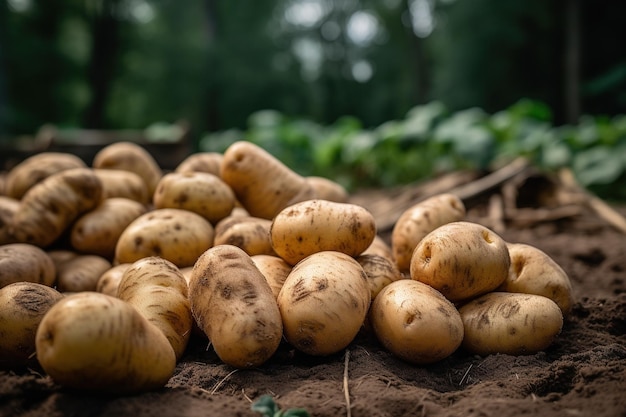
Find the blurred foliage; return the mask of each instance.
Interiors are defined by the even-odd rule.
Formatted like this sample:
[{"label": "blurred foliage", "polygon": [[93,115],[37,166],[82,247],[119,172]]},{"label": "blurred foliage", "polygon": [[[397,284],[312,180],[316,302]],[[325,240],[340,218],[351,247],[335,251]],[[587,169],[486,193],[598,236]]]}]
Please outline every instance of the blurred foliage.
[{"label": "blurred foliage", "polygon": [[623,186],[626,180],[626,114],[611,118],[584,116],[577,125],[554,126],[550,109],[545,103],[524,99],[497,113],[489,114],[477,107],[453,112],[440,102],[433,102],[412,108],[403,119],[389,121],[373,128],[366,128],[354,118],[345,117],[330,125],[323,125],[307,120],[289,117],[277,111],[263,110],[250,116],[246,130],[233,129],[205,135],[199,144],[202,151],[224,152],[232,142],[239,140],[250,141],[264,148],[301,175],[319,175],[334,179],[351,190],[369,187],[385,187],[425,180],[441,173],[462,169],[486,170],[519,156],[527,157],[541,169],[553,172],[563,167],[570,167],[581,184],[605,198],[626,201],[626,190]]}]

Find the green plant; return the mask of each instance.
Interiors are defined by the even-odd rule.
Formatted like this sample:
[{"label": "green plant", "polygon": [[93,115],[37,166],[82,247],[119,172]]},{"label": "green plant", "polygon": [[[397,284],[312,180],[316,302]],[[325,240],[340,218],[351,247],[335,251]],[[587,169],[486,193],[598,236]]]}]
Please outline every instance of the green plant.
[{"label": "green plant", "polygon": [[276,403],[272,397],[268,395],[264,395],[252,404],[251,409],[261,414],[266,417],[310,417],[309,413],[305,409],[299,408],[294,408],[286,410],[281,410]]}]

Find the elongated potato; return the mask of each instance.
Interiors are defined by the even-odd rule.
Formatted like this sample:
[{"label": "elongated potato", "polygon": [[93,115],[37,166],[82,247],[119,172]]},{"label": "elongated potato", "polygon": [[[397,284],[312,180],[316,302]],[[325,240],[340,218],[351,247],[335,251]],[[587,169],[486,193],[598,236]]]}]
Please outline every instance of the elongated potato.
[{"label": "elongated potato", "polygon": [[360,264],[351,257],[341,252],[333,251],[324,251],[310,255],[294,266],[283,285],[277,300],[283,322],[285,337],[289,343],[302,352],[316,356],[324,356],[338,352],[348,346],[358,333],[364,323],[371,301],[371,294],[366,275]]},{"label": "elongated potato", "polygon": [[172,263],[162,258],[156,257],[147,257],[134,262],[124,273],[118,287],[117,297],[132,305],[151,323],[161,330],[172,346],[178,360],[183,356],[189,340],[193,321],[188,296],[188,288],[186,280],[178,268]]},{"label": "elongated potato", "polygon": [[572,285],[566,272],[548,254],[533,246],[520,243],[507,243],[511,260],[511,264],[507,278],[497,291],[522,293],[542,295],[551,299],[560,307],[565,318],[570,313],[574,303]]},{"label": "elongated potato", "polygon": [[116,245],[115,256],[116,263],[132,263],[142,258],[153,256],[158,256],[170,261],[180,268],[193,265],[201,254],[213,245],[214,235],[213,227],[208,221],[198,214],[185,210],[168,208],[152,210],[136,218],[124,231],[120,236]]},{"label": "elongated potato", "polygon": [[96,292],[104,293],[104,294],[112,296],[117,297],[119,285],[124,274],[124,272],[133,264],[127,263],[115,265],[109,269],[104,272],[98,279],[96,286]]},{"label": "elongated potato", "polygon": [[189,285],[189,297],[192,311],[198,325],[208,337],[218,357],[225,363],[238,368],[248,368],[261,365],[273,355],[281,342],[283,331],[281,316],[270,286],[250,257],[242,249],[232,245],[220,245],[207,250],[198,260],[194,266]]},{"label": "elongated potato", "polygon": [[363,207],[354,204],[338,203],[325,200],[310,200],[290,205],[275,216],[272,223],[270,231],[270,239],[275,252],[287,262],[292,265],[314,253],[324,251],[337,251],[345,253],[351,256],[358,256],[370,246],[376,235],[376,225],[373,215]]},{"label": "elongated potato", "polygon": [[97,255],[85,255],[81,254],[64,262],[59,263],[57,267],[57,289],[62,292],[69,292],[96,291],[98,281],[101,275],[112,267],[111,262],[105,258]]},{"label": "elongated potato", "polygon": [[102,184],[90,168],[73,168],[56,173],[30,188],[21,200],[20,208],[14,215],[9,231],[19,242],[30,243],[42,247],[47,247],[58,239],[80,215],[96,207],[100,202],[102,190]]},{"label": "elongated potato", "polygon": [[7,196],[20,200],[30,188],[52,175],[61,171],[74,168],[86,168],[86,164],[78,157],[72,154],[57,152],[43,152],[27,158],[11,169],[7,175],[6,192]]},{"label": "elongated potato", "polygon": [[16,238],[12,236],[9,230],[10,225],[12,221],[14,215],[19,209],[20,205],[20,201],[16,199],[9,197],[0,195],[0,245],[16,242]]},{"label": "elongated potato", "polygon": [[20,367],[29,364],[31,357],[35,363],[35,337],[38,326],[46,312],[58,301],[63,297],[59,292],[48,286],[32,282],[15,282],[0,289],[0,368],[12,367]]},{"label": "elongated potato", "polygon": [[466,210],[464,204],[460,198],[452,194],[445,193],[428,198],[414,205],[403,212],[396,222],[392,231],[391,244],[393,256],[399,269],[404,272],[409,270],[413,251],[422,238],[437,228],[447,223],[463,220],[466,214]]},{"label": "elongated potato", "polygon": [[223,154],[216,152],[201,152],[192,154],[187,157],[176,166],[175,172],[181,173],[190,172],[204,172],[219,176],[221,173],[221,166],[223,159]]},{"label": "elongated potato", "polygon": [[232,188],[238,200],[251,216],[272,219],[283,209],[289,205],[315,197],[315,191],[305,179],[262,148],[249,142],[239,141],[229,146],[225,152],[221,167],[221,179]]},{"label": "elongated potato", "polygon": [[41,321],[36,334],[36,347],[37,357],[43,369],[57,384],[74,389],[102,393],[131,394],[162,388],[174,373],[176,362],[175,354],[168,340],[160,330],[146,320],[133,306],[122,300],[96,292],[84,292],[66,296],[49,309]]},{"label": "elongated potato", "polygon": [[251,256],[261,254],[272,255],[276,255],[270,239],[270,229],[272,224],[271,220],[249,216],[229,216],[218,223],[215,227],[215,234],[214,245],[227,244],[233,245],[239,247]]},{"label": "elongated potato", "polygon": [[139,145],[131,142],[117,142],[103,148],[95,155],[91,166],[96,169],[114,169],[130,171],[140,176],[144,181],[147,187],[149,196],[152,196],[157,185],[163,174],[163,172],[154,158],[148,151]]},{"label": "elongated potato", "polygon": [[260,254],[251,256],[251,258],[257,267],[264,276],[269,284],[273,294],[276,299],[287,277],[291,271],[292,267],[281,258],[273,255]]},{"label": "elongated potato", "polygon": [[315,176],[306,176],[305,179],[315,191],[315,198],[320,199],[342,203],[349,203],[349,193],[342,185],[337,182],[325,177]]},{"label": "elongated potato", "polygon": [[529,294],[498,292],[492,292],[473,300],[462,306],[459,310],[464,326],[465,335],[462,346],[469,352],[480,355],[485,355],[498,353],[514,355],[533,354],[548,348],[560,333],[563,325],[563,318],[561,310],[557,304],[549,298],[533,294]]},{"label": "elongated potato", "polygon": [[230,187],[217,176],[209,173],[199,172],[176,173],[172,172],[163,176],[158,184],[153,197],[154,208],[176,208],[188,210],[198,214],[214,224],[226,217],[232,212],[236,201],[234,193]]},{"label": "elongated potato", "polygon": [[406,279],[393,282],[383,288],[374,300],[370,309],[369,320],[376,336],[388,350],[405,361],[417,364],[427,364],[436,362],[449,356],[461,345],[464,335],[464,329],[460,314],[454,305],[439,292],[426,284],[416,281]]},{"label": "elongated potato", "polygon": [[81,253],[98,255],[111,260],[114,256],[116,246],[120,236],[129,225],[136,219],[147,212],[146,206],[137,201],[126,198],[108,198],[92,210],[80,216],[72,226],[70,232],[70,239],[72,247]]},{"label": "elongated potato", "polygon": [[371,293],[371,299],[373,300],[383,288],[393,282],[403,278],[395,263],[391,260],[381,255],[367,254],[362,254],[355,258],[363,268],[366,274],[367,280]]},{"label": "elongated potato", "polygon": [[15,243],[0,246],[0,288],[16,282],[26,281],[51,286],[55,283],[57,270],[56,266],[50,257],[45,251],[38,247],[30,244]]},{"label": "elongated potato", "polygon": [[453,302],[457,302],[470,299],[494,290],[503,283],[507,277],[510,265],[510,258],[505,241],[493,231],[477,223],[465,222],[452,222],[435,229],[423,238],[415,249],[411,260],[410,271],[411,278],[425,283],[440,291],[444,296]]},{"label": "elongated potato", "polygon": [[140,203],[144,205],[151,203],[152,195],[148,193],[148,187],[144,179],[134,172],[120,169],[94,169],[94,172],[101,182],[103,187],[102,199],[117,198],[126,198]]}]

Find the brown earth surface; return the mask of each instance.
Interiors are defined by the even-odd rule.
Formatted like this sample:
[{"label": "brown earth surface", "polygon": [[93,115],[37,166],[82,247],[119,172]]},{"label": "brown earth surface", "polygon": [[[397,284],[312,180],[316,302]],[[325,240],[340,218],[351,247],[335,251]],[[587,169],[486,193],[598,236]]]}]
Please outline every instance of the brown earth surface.
[{"label": "brown earth surface", "polygon": [[[61,417],[84,416],[199,416],[260,416],[250,408],[252,402],[265,394],[273,396],[281,409],[304,408],[313,416],[348,416],[344,383],[347,383],[351,416],[488,416],[507,417],[527,415],[538,416],[584,416],[605,417],[626,416],[626,235],[600,221],[590,222],[572,218],[561,221],[539,222],[525,229],[509,228],[500,233],[504,240],[534,245],[553,257],[569,275],[573,285],[576,303],[557,340],[546,351],[526,356],[492,355],[484,357],[469,354],[460,349],[449,357],[429,366],[411,365],[395,357],[381,346],[372,335],[360,334],[345,351],[323,358],[308,357],[284,343],[272,359],[257,369],[237,370],[222,363],[201,337],[193,339],[186,354],[177,367],[175,374],[164,389],[135,396],[112,397],[68,391],[56,384],[37,367],[19,371],[0,371],[0,415]],[[477,209],[468,212],[468,220],[481,221],[481,212]]]}]

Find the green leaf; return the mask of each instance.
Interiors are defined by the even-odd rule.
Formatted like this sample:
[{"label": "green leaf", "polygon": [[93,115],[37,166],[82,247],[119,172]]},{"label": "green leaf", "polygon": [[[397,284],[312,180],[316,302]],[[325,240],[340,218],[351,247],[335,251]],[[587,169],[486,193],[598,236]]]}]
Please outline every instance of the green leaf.
[{"label": "green leaf", "polygon": [[258,412],[267,417],[274,417],[279,413],[279,409],[273,398],[269,395],[263,395],[251,405],[252,411]]},{"label": "green leaf", "polygon": [[607,147],[595,147],[588,150],[576,154],[573,161],[573,169],[579,180],[583,186],[587,186],[595,184],[608,184],[613,182],[618,179],[625,169],[622,155],[614,149]]}]

